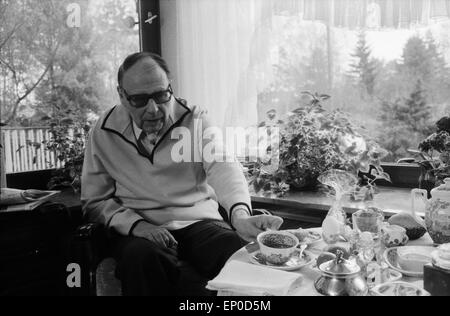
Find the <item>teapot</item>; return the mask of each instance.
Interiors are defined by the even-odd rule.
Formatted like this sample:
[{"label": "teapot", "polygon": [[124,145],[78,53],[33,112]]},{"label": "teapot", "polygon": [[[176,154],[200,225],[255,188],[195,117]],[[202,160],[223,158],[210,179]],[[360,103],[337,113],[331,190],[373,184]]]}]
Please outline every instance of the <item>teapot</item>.
[{"label": "teapot", "polygon": [[431,192],[431,199],[427,200],[428,194],[426,190],[418,189],[412,190],[412,197],[413,205],[412,203],[413,212],[416,212],[415,201],[417,197],[423,200],[426,206],[425,209],[425,222],[427,230],[434,243],[437,244],[450,243],[450,178],[446,178],[443,185],[433,189]]},{"label": "teapot", "polygon": [[368,287],[366,279],[363,277],[360,266],[356,263],[352,261],[344,259],[344,252],[338,250],[336,253],[336,258],[330,261],[323,263],[318,267],[322,274],[315,282],[315,288],[320,294],[328,296],[366,296],[368,293]]}]

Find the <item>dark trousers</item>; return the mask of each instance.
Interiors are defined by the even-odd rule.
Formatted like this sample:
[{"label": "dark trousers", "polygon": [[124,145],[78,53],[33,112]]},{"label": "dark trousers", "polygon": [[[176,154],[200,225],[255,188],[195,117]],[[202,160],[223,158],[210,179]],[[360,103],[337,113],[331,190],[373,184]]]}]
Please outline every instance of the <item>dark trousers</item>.
[{"label": "dark trousers", "polygon": [[215,221],[201,221],[182,229],[171,232],[178,243],[178,251],[163,248],[152,242],[142,238],[128,237],[121,237],[117,236],[113,242],[115,256],[118,263],[116,275],[122,282],[123,294],[127,296],[148,295],[148,296],[177,295],[176,289],[180,279],[180,260],[187,262],[201,275],[208,279],[213,279],[220,271],[231,255],[246,244],[242,239],[223,222]]}]

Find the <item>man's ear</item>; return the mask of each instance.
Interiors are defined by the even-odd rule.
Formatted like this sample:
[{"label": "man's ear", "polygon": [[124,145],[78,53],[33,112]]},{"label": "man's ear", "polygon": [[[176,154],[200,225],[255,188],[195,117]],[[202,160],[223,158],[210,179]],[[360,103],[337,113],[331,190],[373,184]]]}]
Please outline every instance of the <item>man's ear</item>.
[{"label": "man's ear", "polygon": [[122,88],[119,86],[117,86],[117,91],[119,95],[119,96],[122,100],[124,96],[123,95]]}]

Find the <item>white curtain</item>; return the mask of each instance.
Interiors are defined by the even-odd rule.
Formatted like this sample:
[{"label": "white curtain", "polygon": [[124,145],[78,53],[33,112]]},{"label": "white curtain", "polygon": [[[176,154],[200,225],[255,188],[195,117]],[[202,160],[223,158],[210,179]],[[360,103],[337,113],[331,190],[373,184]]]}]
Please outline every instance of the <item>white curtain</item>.
[{"label": "white curtain", "polygon": [[248,126],[257,124],[257,93],[270,74],[265,71],[257,73],[257,69],[266,69],[269,62],[268,57],[272,0],[165,0],[161,2],[163,55],[168,60],[174,74],[174,85],[178,95],[188,100],[189,104],[206,108],[214,124],[221,127],[234,126]]}]

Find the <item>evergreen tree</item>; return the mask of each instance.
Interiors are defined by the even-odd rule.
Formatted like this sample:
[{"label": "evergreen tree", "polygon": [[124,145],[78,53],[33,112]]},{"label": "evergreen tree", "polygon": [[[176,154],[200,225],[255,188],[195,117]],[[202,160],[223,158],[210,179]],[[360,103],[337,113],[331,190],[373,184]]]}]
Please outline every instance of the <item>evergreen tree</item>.
[{"label": "evergreen tree", "polygon": [[403,51],[401,68],[411,76],[415,78],[422,78],[422,80],[427,80],[431,76],[432,72],[433,65],[428,52],[426,44],[424,40],[418,36],[413,36],[406,43]]},{"label": "evergreen tree", "polygon": [[431,33],[427,33],[426,40],[418,36],[411,37],[406,44],[403,51],[402,61],[398,65],[397,69],[398,73],[395,79],[398,83],[394,89],[405,95],[416,89],[416,84],[420,79],[421,83],[421,89],[425,91],[427,95],[427,101],[434,109],[433,119],[437,119],[441,115],[439,109],[444,109],[450,98],[450,70],[445,59],[440,51],[438,44],[434,39]]},{"label": "evergreen tree", "polygon": [[358,36],[358,40],[355,52],[352,56],[356,59],[356,62],[349,67],[351,67],[350,74],[355,77],[358,83],[370,97],[374,95],[377,74],[377,61],[371,57],[372,52],[368,44],[366,39],[366,35],[365,31],[361,31]]},{"label": "evergreen tree", "polygon": [[395,160],[409,156],[407,150],[411,148],[415,148],[419,142],[423,139],[430,133],[433,126],[432,119],[432,107],[427,103],[427,99],[420,80],[416,82],[415,88],[407,98],[403,99],[399,99],[394,102],[382,101],[380,118],[383,126],[383,132],[379,137],[380,144],[392,153],[390,159]]},{"label": "evergreen tree", "polygon": [[434,38],[431,32],[428,32],[426,36],[426,42],[428,53],[432,62],[433,66],[433,71],[439,79],[444,79],[448,80],[450,76],[450,68],[447,64],[445,59],[443,55],[439,50],[438,44]]},{"label": "evergreen tree", "polygon": [[398,118],[403,121],[404,121],[411,131],[418,133],[425,137],[430,131],[430,127],[432,127],[432,110],[431,106],[427,104],[427,100],[423,89],[421,80],[418,80],[415,88],[410,95],[405,101],[405,106],[398,114]]},{"label": "evergreen tree", "polygon": [[432,77],[429,83],[430,95],[430,100],[434,103],[440,103],[447,102],[450,98],[450,68],[447,64],[445,58],[439,49],[438,44],[435,40],[431,32],[428,32],[426,36],[426,41],[428,56],[430,60],[432,69]]},{"label": "evergreen tree", "polygon": [[402,59],[395,67],[395,71],[384,76],[381,83],[384,87],[383,96],[384,100],[396,99],[396,102],[383,102],[381,109],[381,119],[382,135],[380,135],[380,142],[386,149],[390,150],[394,159],[406,157],[410,155],[406,150],[410,148],[417,148],[418,144],[432,132],[432,127],[436,117],[439,107],[444,107],[450,98],[450,71],[445,59],[440,52],[438,44],[434,39],[431,33],[427,33],[425,40],[418,36],[411,37],[407,42],[403,50]]}]

